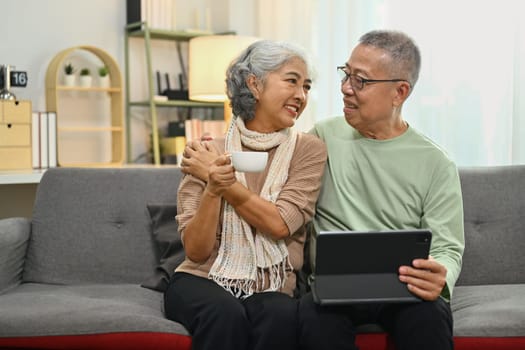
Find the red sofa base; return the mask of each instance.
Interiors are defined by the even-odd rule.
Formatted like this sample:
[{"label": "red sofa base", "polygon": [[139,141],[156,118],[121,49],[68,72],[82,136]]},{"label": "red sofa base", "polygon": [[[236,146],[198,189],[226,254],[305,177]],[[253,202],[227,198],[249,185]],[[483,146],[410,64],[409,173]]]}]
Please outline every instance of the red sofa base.
[{"label": "red sofa base", "polygon": [[[524,336],[512,337],[454,337],[454,349],[457,350],[525,350],[525,334]],[[395,350],[395,349],[392,339],[385,333],[375,333],[371,334],[357,334],[356,342],[360,350]]]},{"label": "red sofa base", "polygon": [[[191,337],[182,335],[148,332],[130,332],[128,333],[114,333],[89,335],[25,337],[0,338],[0,349],[26,349],[71,350],[90,350],[94,349],[107,350],[141,350],[145,349],[156,350],[191,350]],[[525,336],[518,337],[454,337],[455,350],[525,350]],[[357,336],[356,342],[360,350],[395,350],[392,340],[386,333],[373,333],[369,334],[361,334]]]},{"label": "red sofa base", "polygon": [[76,350],[90,350],[94,349],[107,350],[142,350],[146,349],[153,350],[191,350],[191,337],[187,336],[168,333],[140,332],[125,332],[123,333],[116,333],[85,335],[72,335],[50,336],[26,337],[0,338],[0,349],[31,349]]},{"label": "red sofa base", "polygon": [[455,350],[514,350],[525,349],[525,334],[524,336],[510,337],[454,337]]}]

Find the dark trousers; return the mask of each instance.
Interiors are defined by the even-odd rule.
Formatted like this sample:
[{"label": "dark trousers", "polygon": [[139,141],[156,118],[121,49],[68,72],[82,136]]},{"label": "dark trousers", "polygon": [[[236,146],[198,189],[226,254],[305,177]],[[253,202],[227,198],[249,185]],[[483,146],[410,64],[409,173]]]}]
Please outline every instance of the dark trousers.
[{"label": "dark trousers", "polygon": [[197,350],[223,349],[234,350],[260,350],[275,349],[292,350],[297,348],[297,313],[298,301],[283,293],[273,292],[257,293],[245,299],[237,299],[233,295],[211,280],[185,273],[174,273],[164,297],[166,318],[176,321],[184,325],[192,336],[192,349]]},{"label": "dark trousers", "polygon": [[307,350],[344,350],[356,350],[355,341],[355,327],[367,323],[378,323],[392,336],[397,350],[444,350],[453,349],[452,324],[452,314],[449,304],[440,298],[435,301],[426,301],[418,303],[400,304],[364,304],[352,306],[322,307],[314,303],[311,292],[301,298],[299,305],[299,333],[300,349]]}]

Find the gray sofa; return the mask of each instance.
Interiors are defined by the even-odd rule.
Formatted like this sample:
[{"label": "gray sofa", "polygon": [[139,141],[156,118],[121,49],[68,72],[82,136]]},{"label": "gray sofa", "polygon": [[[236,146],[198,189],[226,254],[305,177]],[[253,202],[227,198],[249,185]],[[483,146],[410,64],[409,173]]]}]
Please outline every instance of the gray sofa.
[{"label": "gray sofa", "polygon": [[460,174],[464,205],[465,240],[466,244],[463,260],[463,267],[451,303],[454,319],[454,329],[456,349],[525,349],[525,187],[525,165],[508,166],[472,168],[460,168]]},{"label": "gray sofa", "polygon": [[[178,184],[181,177],[180,170],[174,168],[133,168],[111,169],[54,168],[46,171],[38,188],[32,219],[14,218],[0,220],[0,348],[125,349],[191,349],[191,339],[184,327],[163,317],[162,291],[165,287],[169,271],[180,261],[182,252],[174,220]],[[466,246],[463,270],[452,301],[456,349],[525,349],[525,212],[525,166],[460,169],[464,199]],[[384,336],[387,340],[380,348],[387,348],[388,338],[380,333],[361,333],[358,337],[362,350],[379,348],[371,339]]]}]

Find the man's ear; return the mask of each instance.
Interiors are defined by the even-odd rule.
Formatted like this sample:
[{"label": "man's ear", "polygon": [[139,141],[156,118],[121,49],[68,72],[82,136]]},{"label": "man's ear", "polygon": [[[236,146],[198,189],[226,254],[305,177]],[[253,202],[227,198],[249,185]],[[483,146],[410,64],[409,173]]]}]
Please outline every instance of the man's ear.
[{"label": "man's ear", "polygon": [[400,82],[396,89],[396,95],[393,101],[394,106],[399,106],[403,104],[410,94],[411,90],[411,85],[407,82],[403,81],[401,82]]},{"label": "man's ear", "polygon": [[259,88],[260,87],[259,82],[255,75],[251,74],[246,78],[246,82],[248,87],[252,93],[256,100],[258,100],[260,91]]}]

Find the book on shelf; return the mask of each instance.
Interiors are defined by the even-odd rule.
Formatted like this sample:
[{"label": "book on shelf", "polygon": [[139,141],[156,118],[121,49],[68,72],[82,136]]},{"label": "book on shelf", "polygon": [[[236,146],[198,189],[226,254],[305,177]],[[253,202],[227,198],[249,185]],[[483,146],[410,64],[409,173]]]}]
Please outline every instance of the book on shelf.
[{"label": "book on shelf", "polygon": [[127,23],[130,24],[138,22],[146,22],[151,29],[175,30],[175,0],[127,0],[126,7],[127,19]]},{"label": "book on shelf", "polygon": [[203,120],[194,118],[183,121],[171,122],[168,125],[168,133],[161,141],[164,159],[165,163],[175,163],[180,165],[182,158],[184,149],[187,141],[198,140],[204,135],[214,138],[218,138],[224,136],[225,120]]},{"label": "book on shelf", "polygon": [[57,158],[57,117],[55,112],[47,112],[48,122],[48,163],[49,167],[55,167],[58,165]]},{"label": "book on shelf", "polygon": [[32,114],[32,167],[35,169],[43,169],[57,166],[57,135],[56,131],[57,125],[56,112],[46,112],[34,111]]},{"label": "book on shelf", "polygon": [[223,120],[203,120],[202,123],[202,127],[201,129],[202,135],[208,135],[214,138],[220,137],[224,136],[225,126],[225,121]]},{"label": "book on shelf", "polygon": [[204,120],[193,118],[195,119],[189,119],[185,121],[185,132],[186,140],[189,141],[199,139],[204,135],[210,136],[213,138],[221,137],[224,135],[225,125],[224,120]]}]

